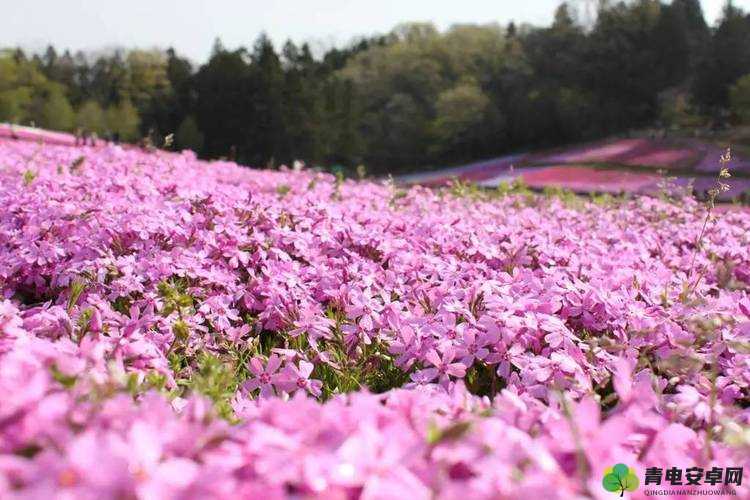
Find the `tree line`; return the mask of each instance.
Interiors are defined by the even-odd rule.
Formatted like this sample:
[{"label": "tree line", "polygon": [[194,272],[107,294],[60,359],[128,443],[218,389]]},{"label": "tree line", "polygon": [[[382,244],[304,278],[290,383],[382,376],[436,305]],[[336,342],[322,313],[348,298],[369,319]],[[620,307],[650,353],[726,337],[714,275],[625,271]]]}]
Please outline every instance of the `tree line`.
[{"label": "tree line", "polygon": [[167,134],[174,134],[175,147],[193,149],[206,158],[229,157],[253,166],[273,166],[301,159],[312,165],[354,167],[364,164],[371,173],[397,172],[432,165],[443,165],[590,139],[644,126],[681,127],[719,126],[750,120],[750,17],[728,1],[716,26],[707,26],[699,0],[634,0],[616,3],[600,0],[597,19],[589,25],[579,21],[572,5],[560,4],[549,27],[508,24],[456,25],[441,33],[432,24],[402,24],[386,35],[361,39],[315,57],[308,45],[288,42],[279,49],[262,33],[250,48],[227,49],[217,40],[208,61],[198,67],[172,49],[119,51],[97,55],[56,51],[51,45],[43,54],[26,54],[18,48],[0,52],[0,120],[70,131],[83,130],[130,142],[147,136],[158,145]]}]

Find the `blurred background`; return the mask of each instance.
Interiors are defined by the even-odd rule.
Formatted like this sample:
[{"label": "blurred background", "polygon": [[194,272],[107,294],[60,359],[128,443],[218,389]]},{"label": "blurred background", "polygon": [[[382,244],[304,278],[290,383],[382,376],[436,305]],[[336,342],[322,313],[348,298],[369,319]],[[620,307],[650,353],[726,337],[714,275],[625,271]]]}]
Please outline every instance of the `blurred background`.
[{"label": "blurred background", "polygon": [[273,168],[299,159],[323,169],[380,176],[391,173],[408,182],[441,183],[454,176],[489,185],[522,175],[529,184],[558,185],[576,190],[638,190],[656,184],[666,171],[681,183],[710,181],[727,144],[734,148],[735,198],[750,188],[750,127],[750,1],[692,0],[572,0],[396,2],[334,1],[237,2],[223,1],[97,2],[44,0],[28,4],[13,1],[3,7],[0,32],[0,123],[34,126],[104,140],[162,145],[166,136],[174,133],[173,147],[192,149],[205,158],[229,158],[248,165]]}]

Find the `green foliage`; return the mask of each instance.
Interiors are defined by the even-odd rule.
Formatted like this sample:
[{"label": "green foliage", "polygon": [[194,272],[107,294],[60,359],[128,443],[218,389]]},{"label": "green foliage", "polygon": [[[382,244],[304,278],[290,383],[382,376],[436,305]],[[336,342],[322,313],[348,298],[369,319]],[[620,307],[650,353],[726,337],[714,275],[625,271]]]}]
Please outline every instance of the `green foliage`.
[{"label": "green foliage", "polygon": [[481,127],[485,120],[485,115],[491,104],[490,100],[475,80],[465,80],[439,94],[436,106],[436,117],[432,125],[437,138],[437,145],[439,153],[444,153],[465,144],[472,144],[475,137],[481,135]]},{"label": "green foliage", "polygon": [[232,420],[234,415],[230,402],[235,393],[240,382],[236,376],[234,366],[211,354],[202,353],[198,356],[197,368],[191,375],[189,379],[181,379],[177,383],[190,391],[194,391],[207,397],[213,401],[215,410],[223,418]]},{"label": "green foliage", "polygon": [[483,396],[493,397],[505,388],[505,381],[499,378],[493,366],[480,363],[476,363],[470,367],[464,380],[468,389],[471,393]]},{"label": "green foliage", "polygon": [[71,283],[70,287],[68,300],[67,305],[67,311],[70,313],[73,309],[73,308],[77,303],[81,295],[86,289],[86,285],[83,281],[76,279]]},{"label": "green foliage", "polygon": [[292,188],[288,185],[284,184],[281,184],[276,187],[276,191],[279,196],[279,197],[283,198],[291,189]]},{"label": "green foliage", "polygon": [[458,440],[468,432],[471,430],[471,422],[467,421],[459,421],[444,428],[440,428],[433,423],[428,428],[426,439],[428,444],[434,446],[443,443]]},{"label": "green foliage", "polygon": [[694,106],[690,101],[690,95],[683,92],[670,92],[660,95],[659,102],[659,118],[664,125],[673,128],[688,128],[700,126],[703,121],[701,117],[697,112]]},{"label": "green foliage", "polygon": [[731,86],[729,91],[730,109],[743,123],[750,123],[750,73],[738,79],[735,84]]},{"label": "green foliage", "polygon": [[728,105],[729,96],[729,87],[733,84],[743,75],[750,73],[750,22],[743,13],[729,1],[725,6],[722,17],[706,49],[706,55],[698,67],[697,73],[692,89],[698,103],[705,109],[709,110]]},{"label": "green foliage", "polygon": [[65,88],[62,84],[50,81],[34,63],[7,51],[0,51],[0,121],[28,124],[32,123],[44,127],[61,130],[70,130],[73,125],[73,110],[65,94]]},{"label": "green foliage", "polygon": [[76,119],[76,125],[79,127],[91,132],[104,133],[106,129],[106,118],[103,109],[96,101],[88,100],[82,105],[78,111]]},{"label": "green foliage", "polygon": [[67,375],[63,372],[58,369],[55,365],[50,366],[50,371],[53,379],[55,380],[65,387],[70,388],[74,386],[77,380],[76,376]]},{"label": "green foliage", "polygon": [[204,136],[200,131],[194,117],[191,115],[185,118],[180,124],[175,133],[175,143],[178,149],[189,149],[195,151],[201,151],[204,143]]},{"label": "green foliage", "polygon": [[194,299],[187,291],[187,282],[183,279],[174,279],[167,281],[162,281],[157,286],[158,293],[164,300],[164,305],[162,309],[162,314],[166,316],[176,311],[180,315],[184,312],[185,308],[192,308]]},{"label": "green foliage", "polygon": [[127,141],[132,141],[139,137],[139,128],[140,120],[137,109],[133,105],[129,99],[123,99],[122,101],[107,108],[105,112],[104,119],[105,128],[102,132],[109,133],[118,134],[121,139]]},{"label": "green foliage", "polygon": [[89,323],[93,316],[93,310],[90,308],[86,308],[80,315],[76,323],[78,329],[78,333],[76,336],[76,340],[79,345],[81,340],[85,337],[89,327]]},{"label": "green foliage", "polygon": [[29,169],[28,169],[24,172],[23,177],[23,182],[25,186],[28,186],[32,184],[37,175],[33,170]]},{"label": "green foliage", "polygon": [[39,108],[36,115],[38,118],[37,124],[47,129],[69,131],[74,128],[75,120],[75,113],[71,105],[65,95],[61,85],[50,83],[39,102]]},{"label": "green foliage", "polygon": [[507,181],[499,182],[495,190],[495,196],[501,198],[512,194],[531,195],[531,191],[524,182],[522,177],[518,177],[509,182]]}]

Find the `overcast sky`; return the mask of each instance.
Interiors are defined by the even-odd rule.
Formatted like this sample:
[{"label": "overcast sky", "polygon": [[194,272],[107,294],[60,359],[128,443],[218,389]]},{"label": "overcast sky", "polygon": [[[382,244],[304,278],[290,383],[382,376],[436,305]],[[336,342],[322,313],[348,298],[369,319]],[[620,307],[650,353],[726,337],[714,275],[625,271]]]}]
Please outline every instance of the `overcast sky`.
[{"label": "overcast sky", "polygon": [[[51,42],[58,48],[90,50],[115,47],[144,48],[173,46],[196,62],[206,61],[216,36],[221,38],[226,47],[249,46],[260,32],[265,31],[278,44],[289,38],[297,42],[308,41],[317,49],[343,44],[356,36],[387,32],[396,24],[406,21],[433,21],[441,30],[454,23],[525,22],[540,25],[549,24],[559,0],[226,0],[0,0],[0,46],[20,46],[37,51]],[[704,12],[710,23],[717,18],[726,0],[702,0]],[[750,0],[735,0],[735,5],[750,11]]]}]

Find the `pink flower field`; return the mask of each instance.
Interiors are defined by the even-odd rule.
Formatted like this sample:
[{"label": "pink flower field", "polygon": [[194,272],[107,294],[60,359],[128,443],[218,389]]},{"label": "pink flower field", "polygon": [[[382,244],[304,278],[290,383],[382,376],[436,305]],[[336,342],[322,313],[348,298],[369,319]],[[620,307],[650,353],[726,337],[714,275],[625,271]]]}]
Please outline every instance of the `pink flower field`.
[{"label": "pink flower field", "polygon": [[534,188],[557,187],[568,189],[575,192],[640,193],[654,189],[658,186],[661,177],[657,175],[614,170],[593,169],[585,166],[567,165],[559,165],[540,168],[522,173],[521,177],[526,184]]},{"label": "pink flower field", "polygon": [[47,144],[72,146],[76,144],[75,136],[62,132],[58,132],[29,127],[0,123],[0,138],[5,139],[16,139],[28,141],[33,141]]},{"label": "pink flower field", "polygon": [[[0,499],[124,499],[290,498],[361,499],[526,499],[617,498],[602,483],[614,464],[626,464],[641,482],[626,498],[647,498],[646,469],[750,467],[750,212],[737,210],[707,216],[707,207],[691,199],[670,202],[648,197],[597,203],[523,193],[463,194],[445,189],[401,188],[391,183],[342,181],[314,171],[259,171],[224,162],[202,162],[191,153],[148,152],[111,146],[84,148],[0,139]],[[750,497],[746,478],[728,485],[741,499]],[[722,489],[704,483],[680,488]]]}]

